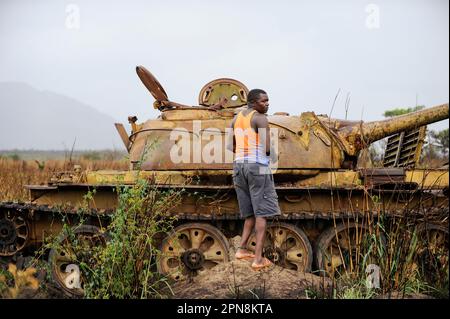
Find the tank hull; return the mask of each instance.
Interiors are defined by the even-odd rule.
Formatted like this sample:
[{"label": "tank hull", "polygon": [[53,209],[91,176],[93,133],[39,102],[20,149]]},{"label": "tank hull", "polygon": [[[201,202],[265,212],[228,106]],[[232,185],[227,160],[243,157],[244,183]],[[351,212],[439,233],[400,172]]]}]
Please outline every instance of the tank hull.
[{"label": "tank hull", "polygon": [[[380,216],[398,216],[413,212],[422,215],[437,216],[439,211],[443,212],[448,211],[448,191],[449,171],[444,169],[427,170],[421,169],[412,170],[388,168],[355,171],[347,170],[329,171],[297,170],[278,170],[274,176],[278,200],[282,215],[277,218],[303,227],[312,243],[321,231],[314,228],[313,223],[322,223],[324,226],[337,219],[354,219]],[[183,190],[182,202],[169,213],[178,217],[178,222],[190,220],[227,223],[235,222],[236,233],[224,228],[224,232],[238,234],[241,221],[238,204],[234,188],[231,183],[231,172],[227,170],[202,173],[198,171],[167,171],[163,172],[135,171],[114,172],[110,171],[99,171],[87,173],[83,183],[62,183],[45,186],[29,186],[31,202],[22,204],[2,203],[0,209],[16,211],[27,219],[31,230],[28,236],[28,245],[38,246],[48,234],[57,234],[61,229],[63,216],[71,216],[75,220],[80,210],[96,225],[107,224],[110,214],[114,214],[118,201],[116,189],[134,184],[139,177],[152,180],[155,187],[161,190],[174,189]],[[192,182],[193,176],[197,176],[197,182]],[[85,200],[88,193],[90,200]]]}]

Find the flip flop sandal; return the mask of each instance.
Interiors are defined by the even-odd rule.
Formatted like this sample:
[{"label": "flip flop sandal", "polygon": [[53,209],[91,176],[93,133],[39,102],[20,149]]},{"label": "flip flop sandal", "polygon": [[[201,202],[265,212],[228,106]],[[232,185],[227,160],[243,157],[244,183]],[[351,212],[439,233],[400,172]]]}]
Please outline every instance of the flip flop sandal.
[{"label": "flip flop sandal", "polygon": [[235,255],[235,259],[241,260],[244,259],[254,259],[255,257],[256,256],[252,253],[249,252],[245,253],[236,253]]},{"label": "flip flop sandal", "polygon": [[264,257],[263,262],[262,264],[255,264],[255,262],[253,262],[251,266],[253,270],[258,271],[268,267],[272,266],[273,264],[270,260]]}]

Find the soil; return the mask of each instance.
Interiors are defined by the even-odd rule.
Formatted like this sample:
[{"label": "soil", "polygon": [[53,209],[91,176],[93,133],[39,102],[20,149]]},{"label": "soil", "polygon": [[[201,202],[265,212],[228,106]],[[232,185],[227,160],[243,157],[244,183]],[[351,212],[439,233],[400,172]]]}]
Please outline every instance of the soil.
[{"label": "soil", "polygon": [[251,261],[239,260],[234,260],[234,254],[240,240],[239,235],[231,240],[230,261],[201,272],[196,276],[189,279],[176,283],[172,288],[175,294],[174,298],[203,298],[252,298],[299,299],[324,296],[329,295],[331,291],[332,282],[329,278],[321,277],[308,273],[304,273],[286,269],[275,265],[263,270],[256,271],[251,268]]},{"label": "soil", "polygon": [[200,298],[251,298],[300,299],[318,295],[329,294],[331,286],[331,282],[328,278],[320,277],[307,273],[300,273],[275,266],[259,271],[254,271],[251,267],[251,261],[235,260],[219,265],[201,273],[190,280],[186,280],[175,284],[172,288],[175,294],[175,298],[191,298],[195,299]]}]

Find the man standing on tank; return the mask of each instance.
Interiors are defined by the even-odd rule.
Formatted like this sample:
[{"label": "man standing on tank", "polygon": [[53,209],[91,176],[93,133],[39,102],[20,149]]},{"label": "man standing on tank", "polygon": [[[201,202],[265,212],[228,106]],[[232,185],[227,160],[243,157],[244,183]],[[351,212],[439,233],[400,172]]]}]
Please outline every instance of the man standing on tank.
[{"label": "man standing on tank", "polygon": [[[270,159],[270,137],[268,121],[266,114],[269,107],[269,101],[267,93],[260,89],[253,89],[247,95],[248,107],[235,116],[231,124],[232,129],[228,141],[227,148],[235,153],[233,165],[233,180],[239,204],[240,214],[245,220],[240,245],[235,255],[235,259],[253,259],[252,268],[257,270],[273,265],[270,261],[263,256],[263,247],[265,240],[267,217],[272,217],[280,215],[280,210],[278,204],[278,198],[275,190],[273,176],[269,167]],[[247,249],[248,240],[254,228],[256,235],[256,245],[254,254]]]}]

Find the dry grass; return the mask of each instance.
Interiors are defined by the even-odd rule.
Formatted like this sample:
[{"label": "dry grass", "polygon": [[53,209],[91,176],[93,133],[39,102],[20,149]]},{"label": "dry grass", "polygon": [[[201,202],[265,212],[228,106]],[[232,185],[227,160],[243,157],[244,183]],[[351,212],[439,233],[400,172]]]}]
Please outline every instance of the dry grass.
[{"label": "dry grass", "polygon": [[10,263],[8,269],[9,274],[12,278],[12,284],[8,285],[9,280],[8,280],[6,275],[0,274],[0,297],[5,298],[18,298],[21,293],[28,289],[35,290],[39,289],[39,280],[35,277],[36,269],[32,267],[21,270],[17,269],[16,265]]},{"label": "dry grass", "polygon": [[7,158],[0,158],[0,201],[27,201],[29,196],[28,190],[23,187],[25,185],[39,185],[46,184],[52,175],[56,172],[72,169],[74,164],[81,165],[83,170],[98,170],[103,169],[124,170],[128,169],[128,162],[125,160],[91,160],[82,159],[71,162],[63,160],[34,161],[30,160],[15,160]]}]

